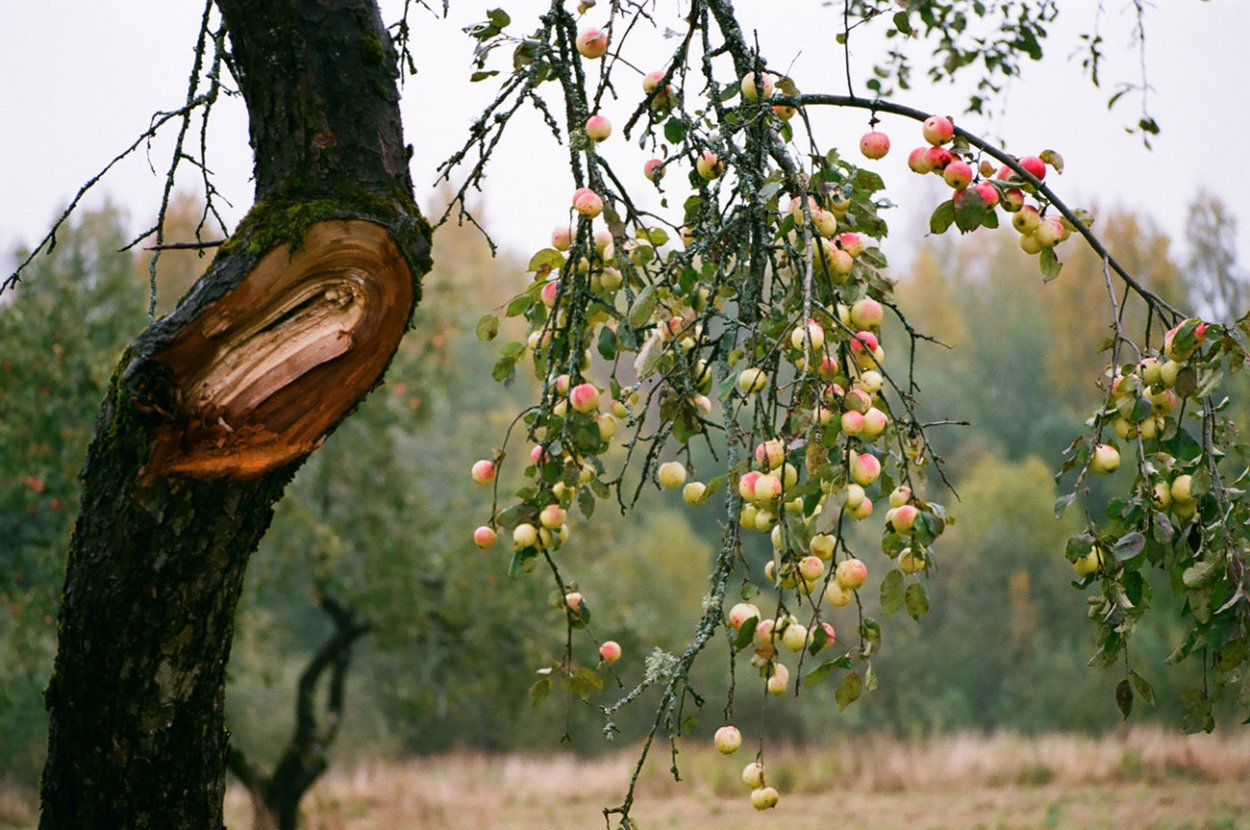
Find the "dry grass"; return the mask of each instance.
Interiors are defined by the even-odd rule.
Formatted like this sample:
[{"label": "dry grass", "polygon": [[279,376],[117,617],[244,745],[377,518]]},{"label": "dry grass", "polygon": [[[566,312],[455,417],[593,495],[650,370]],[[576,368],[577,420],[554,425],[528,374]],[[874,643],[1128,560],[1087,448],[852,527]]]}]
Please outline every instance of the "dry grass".
[{"label": "dry grass", "polygon": [[[1250,732],[1188,737],[1148,730],[1135,730],[1099,739],[1060,735],[1037,737],[960,735],[923,741],[902,741],[880,736],[849,737],[827,747],[770,751],[765,759],[770,782],[782,790],[782,805],[767,815],[752,811],[738,773],[750,758],[742,753],[727,759],[702,746],[687,748],[681,755],[683,783],[673,782],[666,772],[667,758],[655,758],[644,774],[634,815],[643,826],[727,830],[772,827],[800,830],[835,827],[880,830],[950,830],[1052,828],[1083,830],[1250,830]],[[619,803],[634,758],[633,751],[590,761],[565,755],[530,757],[465,753],[400,762],[373,762],[328,774],[305,800],[307,830],[514,830],[604,827],[601,808]],[[0,787],[0,828],[32,828],[37,820],[30,794]],[[245,794],[235,786],[227,797],[227,824],[233,828],[250,828],[250,808]]]}]

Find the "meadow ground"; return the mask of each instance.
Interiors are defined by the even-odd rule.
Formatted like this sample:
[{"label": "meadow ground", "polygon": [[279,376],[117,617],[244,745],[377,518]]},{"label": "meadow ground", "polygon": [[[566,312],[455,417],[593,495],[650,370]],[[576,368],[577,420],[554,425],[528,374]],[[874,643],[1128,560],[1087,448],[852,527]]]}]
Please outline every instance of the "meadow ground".
[{"label": "meadow ground", "polygon": [[[1067,828],[1078,830],[1250,830],[1250,732],[1185,737],[1153,731],[1135,730],[1097,739],[1058,735],[1036,737],[959,735],[923,741],[902,741],[881,737],[856,737],[836,746],[770,752],[765,759],[770,782],[783,792],[779,808],[762,815],[752,810],[738,774],[750,757],[744,750],[729,758],[692,746],[680,755],[684,781],[678,785],[667,774],[667,757],[654,757],[641,778],[634,815],[642,830],[661,828],[747,830],[754,828],[897,830]],[[463,753],[398,762],[369,762],[329,773],[305,799],[306,830],[507,830],[604,828],[602,807],[619,803],[634,757],[633,752],[592,760],[556,755],[528,757]],[[0,792],[0,827],[33,828],[35,815],[29,796],[11,788]],[[234,786],[227,799],[228,827],[250,828],[247,795]]]}]

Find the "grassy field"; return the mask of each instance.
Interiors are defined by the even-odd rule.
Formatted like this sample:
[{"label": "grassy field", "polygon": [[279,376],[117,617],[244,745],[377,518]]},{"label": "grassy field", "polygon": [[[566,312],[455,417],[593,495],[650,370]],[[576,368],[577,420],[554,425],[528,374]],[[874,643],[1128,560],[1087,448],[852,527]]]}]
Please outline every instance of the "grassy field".
[{"label": "grassy field", "polygon": [[[681,755],[684,782],[677,784],[666,774],[666,757],[644,772],[634,816],[642,828],[711,828],[715,830],[863,828],[873,830],[965,830],[1011,828],[1250,830],[1250,732],[1185,737],[1149,731],[1131,731],[1119,736],[1094,739],[1055,735],[1029,739],[1007,735],[987,737],[964,735],[911,743],[876,737],[849,738],[841,746],[771,752],[765,759],[770,782],[783,792],[779,808],[763,815],[751,809],[738,773],[750,758],[742,752],[730,758],[693,746]],[[305,801],[308,830],[474,830],[478,828],[559,830],[606,827],[601,808],[619,803],[634,756],[628,753],[589,762],[568,756],[490,756],[465,753],[410,761],[367,763],[327,774]],[[11,789],[0,793],[0,827],[33,828],[35,815],[30,799]],[[233,787],[226,803],[229,828],[250,828],[247,795]]]}]

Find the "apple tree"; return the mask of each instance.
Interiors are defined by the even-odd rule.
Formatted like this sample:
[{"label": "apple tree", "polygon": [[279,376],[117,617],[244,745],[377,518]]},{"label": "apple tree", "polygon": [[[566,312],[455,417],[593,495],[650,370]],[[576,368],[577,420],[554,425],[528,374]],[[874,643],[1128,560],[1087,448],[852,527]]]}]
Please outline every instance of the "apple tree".
[{"label": "apple tree", "polygon": [[[1181,699],[1185,729],[1213,729],[1212,701],[1227,690],[1250,710],[1245,520],[1250,517],[1242,488],[1248,454],[1227,414],[1222,381],[1245,365],[1245,325],[1208,322],[1161,296],[1119,262],[1094,231],[1095,216],[1066,204],[1050,181],[1065,165],[1057,149],[1012,154],[942,116],[893,102],[885,78],[905,88],[912,73],[908,41],[935,44],[934,80],[977,66],[982,78],[967,110],[975,115],[1027,58],[1037,58],[1057,3],[847,2],[839,40],[847,46],[859,25],[880,25],[899,46],[864,85],[872,97],[815,91],[775,68],[745,36],[727,0],[696,0],[679,11],[642,5],[552,4],[531,27],[510,35],[514,20],[502,9],[468,32],[479,41],[476,79],[502,74],[501,91],[444,171],[467,165],[466,190],[477,182],[511,112],[533,104],[567,145],[571,198],[529,261],[534,282],[501,310],[528,323],[528,337],[503,344],[493,374],[497,381],[532,371],[543,387],[491,455],[473,464],[472,479],[493,489],[487,521],[472,534],[479,546],[511,548],[511,573],[544,570],[562,594],[569,646],[562,660],[541,669],[537,694],[561,685],[589,700],[608,674],[636,678],[616,701],[602,705],[609,738],[618,712],[655,686],[661,699],[639,765],[662,733],[676,750],[690,714],[705,703],[688,676],[695,659],[717,639],[750,663],[743,676],[777,696],[828,681],[843,709],[879,683],[873,660],[889,644],[887,621],[866,613],[863,592],[871,591],[885,617],[901,610],[920,621],[931,607],[925,580],[950,555],[941,538],[956,516],[948,481],[928,435],[944,422],[924,421],[914,367],[916,350],[934,345],[897,304],[882,242],[888,233],[888,186],[875,164],[902,140],[911,172],[943,179],[950,196],[931,206],[930,233],[990,231],[1010,222],[1023,256],[1036,256],[1042,280],[1060,279],[1064,247],[1086,244],[1098,258],[1097,284],[1110,300],[1109,335],[1097,346],[1104,397],[1062,455],[1056,512],[1083,507],[1087,514],[1064,548],[1096,633],[1094,661],[1122,672],[1115,699],[1126,718],[1136,701],[1154,704],[1153,686],[1132,660],[1132,633],[1151,605],[1153,572],[1182,603],[1188,630],[1170,659],[1201,661],[1203,683]],[[591,621],[612,613],[575,588],[579,537],[570,514],[589,516],[604,502],[627,511],[648,484],[678,493],[693,510],[721,504],[723,534],[699,623],[683,652],[624,656],[615,641],[600,642]],[[821,106],[863,113],[867,128],[857,147],[829,147],[807,116]],[[652,68],[632,63],[629,43],[649,27],[666,28],[675,46],[668,60]],[[773,808],[780,795],[768,782],[760,735],[744,777],[756,808]],[[762,595],[743,552],[745,536],[767,534],[773,552],[762,576],[775,590]],[[640,171],[618,168],[614,143],[633,140],[654,153]],[[1119,494],[1100,511],[1086,495],[1088,476],[1114,476]],[[715,745],[728,754],[740,746],[731,690]],[[500,492],[495,475],[505,463],[522,466],[529,483],[515,492]],[[631,827],[632,782],[622,804],[605,812]],[[483,340],[495,339],[500,320],[487,313],[477,327]],[[1147,142],[1159,127],[1145,111],[1134,127]],[[870,547],[849,532],[860,521],[877,529]],[[629,105],[619,128],[606,115],[616,98]],[[638,197],[641,188],[661,189],[659,211]],[[1091,39],[1086,68],[1098,72],[1099,43]]]},{"label": "apple tree", "polygon": [[[1096,252],[1115,312],[1105,344],[1104,399],[1064,454],[1058,509],[1079,502],[1088,476],[1118,474],[1122,493],[1066,544],[1096,632],[1097,660],[1124,673],[1116,695],[1123,712],[1154,693],[1129,652],[1135,624],[1150,608],[1148,572],[1159,571],[1183,600],[1189,628],[1174,657],[1201,661],[1206,682],[1186,695],[1186,727],[1211,728],[1211,700],[1229,685],[1248,703],[1245,452],[1222,411],[1221,380],[1246,362],[1241,325],[1202,320],[1149,290],[1098,240],[1091,215],[1067,205],[1049,182],[1064,160],[1045,146],[1011,154],[963,128],[963,120],[894,102],[914,81],[916,47],[932,47],[931,79],[976,73],[969,123],[1043,47],[1057,0],[845,0],[837,40],[845,50],[863,26],[881,27],[891,46],[867,81],[848,76],[836,95],[779,71],[742,30],[730,0],[692,0],[687,4],[553,0],[537,19],[518,23],[502,8],[473,28],[477,81],[500,77],[500,93],[441,172],[462,171],[466,190],[480,183],[490,156],[521,106],[534,106],[569,158],[569,204],[550,206],[557,231],[532,254],[533,283],[502,310],[528,324],[528,337],[504,344],[492,372],[497,381],[533,370],[543,391],[471,475],[494,494],[475,539],[485,548],[510,540],[512,573],[545,570],[561,598],[566,654],[540,671],[535,697],[558,687],[594,700],[610,670],[632,682],[603,712],[609,736],[619,713],[653,688],[660,698],[638,768],[661,734],[676,746],[691,711],[707,704],[689,680],[692,663],[717,639],[727,646],[733,676],[779,695],[828,682],[843,708],[877,685],[873,659],[890,644],[888,621],[865,613],[864,592],[876,594],[882,612],[922,619],[930,606],[925,577],[948,555],[941,538],[955,516],[921,408],[911,357],[930,342],[897,303],[881,241],[889,233],[887,184],[875,163],[906,139],[911,170],[943,179],[951,195],[932,207],[931,232],[991,230],[1009,221],[1046,280],[1060,277],[1059,252],[1081,242]],[[139,333],[113,374],[89,454],[60,615],[58,662],[47,694],[51,723],[42,826],[219,826],[228,743],[221,712],[234,611],[247,562],[296,468],[382,377],[417,302],[430,231],[413,202],[395,77],[415,60],[408,43],[418,3],[389,29],[370,0],[309,0],[272,4],[208,1],[185,106],[153,119],[179,128],[165,199],[183,161],[213,190],[191,120],[206,117],[232,77],[248,108],[257,202],[177,309]],[[612,613],[576,589],[572,511],[588,517],[605,501],[626,510],[649,482],[680,493],[695,510],[721,504],[723,534],[696,629],[680,653],[625,654],[617,642],[597,639],[590,618]],[[861,115],[867,129],[858,147],[827,147],[808,115],[825,106]],[[671,56],[657,67],[632,66],[629,41],[651,25],[673,31]],[[766,534],[774,554],[763,575],[776,590],[760,594],[741,553],[749,534]],[[757,809],[777,805],[760,742],[743,775]],[[619,170],[612,160],[618,133],[655,151],[642,171]],[[716,745],[727,753],[741,745],[730,691]],[[530,482],[516,492],[497,491],[499,465],[520,464]],[[630,827],[636,772],[621,804],[605,812]],[[1084,64],[1097,81],[1102,38],[1089,36]],[[879,553],[851,537],[856,522],[873,527]],[[661,211],[643,207],[638,188],[663,188]],[[1133,126],[1146,140],[1160,128],[1145,109]],[[632,105],[617,126],[604,113],[613,98]],[[494,339],[501,321],[489,313],[477,325],[482,339]]]}]

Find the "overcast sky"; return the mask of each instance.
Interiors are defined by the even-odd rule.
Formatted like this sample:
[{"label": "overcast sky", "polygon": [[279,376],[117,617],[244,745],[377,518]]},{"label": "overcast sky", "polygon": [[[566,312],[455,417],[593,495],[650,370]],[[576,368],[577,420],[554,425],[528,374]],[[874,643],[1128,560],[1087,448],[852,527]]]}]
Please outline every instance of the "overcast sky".
[{"label": "overcast sky", "polygon": [[[1129,47],[1128,0],[1106,0],[1102,26],[1108,58],[1103,91],[1083,79],[1076,59],[1077,35],[1092,25],[1094,0],[1067,0],[1044,63],[1028,65],[1024,78],[1012,83],[1002,118],[961,117],[961,126],[1002,141],[1018,155],[1053,147],[1065,156],[1068,171],[1053,185],[1073,206],[1116,205],[1144,211],[1180,244],[1186,207],[1201,187],[1219,195],[1240,219],[1239,254],[1250,252],[1250,96],[1245,89],[1250,70],[1250,0],[1161,0],[1149,13],[1146,36],[1152,111],[1164,129],[1149,152],[1122,128],[1134,120],[1138,101],[1130,96],[1108,115],[1105,102],[1115,82],[1137,80],[1137,55]],[[80,0],[0,1],[0,252],[37,240],[78,187],[146,127],[153,112],[181,104],[202,4],[188,0],[118,0],[95,4]],[[495,92],[497,81],[469,85],[471,42],[459,29],[500,4],[512,14],[516,31],[529,30],[546,3],[534,0],[452,1],[453,20],[443,21],[421,11],[415,18],[420,73],[403,90],[407,139],[417,148],[411,166],[421,202],[431,199],[437,163],[458,148],[468,124]],[[532,113],[525,113],[496,156],[484,198],[486,223],[504,247],[524,252],[544,245],[552,227],[565,220],[571,187],[565,150],[555,147]],[[846,92],[841,51],[833,40],[840,24],[840,3],[827,6],[815,0],[737,0],[746,31],[755,29],[771,68],[788,68],[804,91]],[[250,160],[243,107],[234,101],[219,108],[209,156],[221,189],[235,205],[227,216],[236,222],[251,203]],[[893,118],[883,123],[896,149],[879,165],[903,220],[896,228],[915,227],[943,194],[937,182],[906,171],[906,150],[921,142],[917,125]],[[88,204],[97,204],[106,194],[126,208],[135,227],[153,218],[162,185],[142,153],[111,173]],[[852,151],[867,122],[864,112],[825,113],[818,121],[820,142]],[[926,110],[959,114],[967,90],[917,85],[897,100]],[[658,30],[641,33],[636,61],[643,68],[659,67],[673,45]],[[870,26],[856,33],[852,66],[861,83],[880,47]],[[625,172],[636,173],[643,159],[617,133],[602,150]],[[159,174],[167,164],[169,141],[157,140],[150,157]],[[635,100],[609,105],[606,113],[620,126]],[[671,0],[659,0],[660,20],[673,21]],[[396,19],[401,2],[383,2],[386,20]],[[893,237],[886,250],[904,251],[910,242]],[[620,85],[625,95],[639,94],[633,80]],[[606,12],[595,8],[586,19],[599,24]],[[674,186],[670,201],[679,205],[685,195]]]}]

